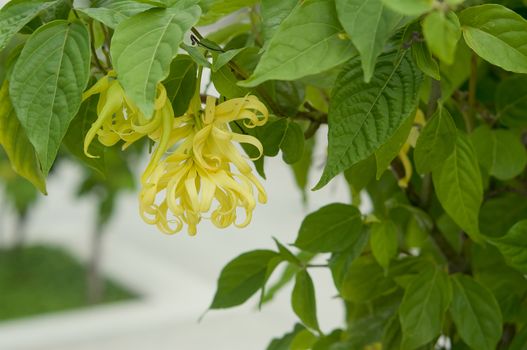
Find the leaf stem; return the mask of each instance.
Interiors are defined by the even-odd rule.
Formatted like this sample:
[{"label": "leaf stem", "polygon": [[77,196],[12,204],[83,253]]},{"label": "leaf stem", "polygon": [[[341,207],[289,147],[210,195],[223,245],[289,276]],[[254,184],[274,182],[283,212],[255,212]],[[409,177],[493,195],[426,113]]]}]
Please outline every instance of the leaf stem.
[{"label": "leaf stem", "polygon": [[93,21],[89,21],[88,25],[90,36],[90,48],[92,53],[93,59],[96,65],[101,72],[105,74],[109,72],[107,68],[103,66],[98,57],[98,55],[96,49],[94,45],[94,38]]}]

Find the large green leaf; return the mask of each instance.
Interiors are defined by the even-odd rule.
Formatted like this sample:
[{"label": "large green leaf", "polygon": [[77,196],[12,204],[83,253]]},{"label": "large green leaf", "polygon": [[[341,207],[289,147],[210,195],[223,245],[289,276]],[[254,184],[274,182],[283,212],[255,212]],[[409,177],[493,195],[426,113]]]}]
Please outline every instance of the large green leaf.
[{"label": "large green leaf", "polygon": [[456,127],[454,122],[447,109],[440,106],[439,107],[428,123],[424,127],[417,141],[414,153],[414,158],[417,171],[422,174],[429,172],[436,167],[440,166],[451,154],[454,150],[456,142]]},{"label": "large green leaf", "polygon": [[521,174],[527,164],[527,152],[521,141],[519,134],[508,130],[491,130],[488,126],[484,125],[477,128],[471,135],[471,139],[476,151],[480,164],[493,176],[501,180],[509,180]]},{"label": "large green leaf", "polygon": [[467,8],[460,13],[459,18],[462,25],[463,35],[467,44],[471,48],[481,57],[489,62],[506,70],[521,73],[527,73],[527,22],[523,17],[511,10],[501,5],[495,4],[486,4]]},{"label": "large green leaf", "polygon": [[163,82],[164,85],[167,91],[167,96],[171,102],[176,116],[180,116],[187,112],[191,100],[195,93],[197,81],[197,66],[190,56],[186,55],[178,55],[171,63],[169,76]]},{"label": "large green leaf", "polygon": [[338,21],[334,3],[330,0],[305,0],[282,22],[269,43],[254,72],[248,80],[239,83],[243,86],[252,87],[271,79],[284,80],[293,80],[325,71],[346,61],[356,54],[351,41],[341,35],[343,31]]},{"label": "large green leaf", "polygon": [[316,303],[315,292],[313,282],[308,272],[304,269],[297,273],[291,299],[291,304],[295,313],[306,326],[315,330],[319,330],[319,326],[316,311]]},{"label": "large green leaf", "polygon": [[298,234],[295,244],[298,248],[312,252],[336,252],[345,250],[360,237],[362,225],[362,220],[360,211],[354,206],[339,203],[335,203],[326,206],[308,215],[303,221]]},{"label": "large green leaf", "polygon": [[114,29],[123,21],[134,15],[145,11],[153,7],[152,5],[131,0],[105,0],[99,2],[96,7],[82,8],[77,10],[83,13],[113,29]]},{"label": "large green leaf", "polygon": [[351,40],[361,55],[361,62],[365,81],[369,82],[372,76],[377,58],[383,51],[388,40],[403,16],[383,6],[382,0],[336,0],[336,6],[339,19],[347,33],[350,35]]},{"label": "large green leaf", "polygon": [[383,0],[383,3],[388,7],[399,13],[410,16],[417,16],[429,11],[433,9],[434,4],[434,0]]},{"label": "large green leaf", "polygon": [[478,217],[481,204],[483,200],[483,188],[481,175],[475,150],[467,136],[458,131],[454,149],[451,155],[439,166],[434,169],[432,173],[434,186],[439,200],[441,204],[450,217],[474,240],[480,240]]},{"label": "large green leaf", "polygon": [[527,274],[527,220],[522,220],[514,225],[505,236],[492,240],[491,242],[496,245],[505,258],[506,262],[511,266],[515,268],[524,274]]},{"label": "large green leaf", "polygon": [[515,127],[527,127],[527,115],[524,110],[527,110],[527,77],[522,75],[518,75],[501,81],[496,92],[496,105],[498,113],[498,117],[500,122],[508,126]]},{"label": "large green leaf", "polygon": [[89,78],[90,68],[90,55],[88,31],[83,24],[57,20],[40,27],[28,40],[13,70],[10,88],[10,95],[18,117],[36,151],[45,175],[47,175],[56,157],[59,147],[71,121],[78,112],[81,102],[81,97]]},{"label": "large green leaf", "polygon": [[292,11],[299,3],[298,0],[261,0],[260,11],[262,19],[262,33],[265,45],[267,44],[273,36],[279,26],[282,22]]},{"label": "large green leaf", "polygon": [[228,308],[242,304],[252,296],[259,289],[263,287],[268,276],[268,266],[273,263],[271,261],[279,256],[277,253],[269,250],[256,250],[242,254],[231,261],[222,269],[220,276],[218,280],[217,289],[211,305],[210,309]]},{"label": "large green leaf", "polygon": [[425,270],[415,277],[407,287],[401,304],[399,310],[399,317],[403,334],[402,349],[413,350],[431,341],[435,338],[440,335],[444,317],[452,298],[452,288],[447,274],[443,271],[434,267]]},{"label": "large green leaf", "polygon": [[198,21],[201,11],[195,0],[181,0],[172,7],[161,9],[152,9],[129,18],[119,24],[112,39],[111,50],[112,61],[119,76],[119,80],[127,94],[138,106],[145,116],[150,117],[153,112],[157,84],[166,78],[169,74],[171,62],[177,54],[185,33]]},{"label": "large green leaf", "polygon": [[0,9],[0,51],[5,48],[5,47],[14,35],[18,32],[29,22],[43,10],[56,3],[56,0],[15,0],[9,2]]},{"label": "large green leaf", "polygon": [[45,179],[43,175],[33,147],[29,141],[24,130],[21,125],[17,117],[13,106],[9,97],[9,83],[5,80],[0,90],[0,144],[4,149],[10,161],[12,167],[14,171],[31,182],[37,188],[46,195],[46,186]]},{"label": "large green leaf", "polygon": [[480,226],[482,234],[491,237],[499,237],[503,236],[511,229],[514,224],[523,219],[527,219],[527,202],[523,195],[515,193],[506,193],[505,195],[498,197],[486,200],[481,209],[480,216]]},{"label": "large green leaf", "polygon": [[446,12],[440,11],[434,11],[426,16],[422,24],[423,28],[423,33],[427,44],[433,54],[447,64],[452,64],[454,60],[456,47],[461,35],[461,31],[459,19],[453,11]]},{"label": "large green leaf", "polygon": [[360,60],[356,57],[344,69],[342,73],[338,78],[334,87],[329,111],[328,158],[324,172],[315,189],[321,188],[340,172],[368,157],[387,141],[398,129],[403,122],[415,111],[422,74],[413,64],[410,55],[406,54],[399,59],[395,53],[389,53],[379,57],[371,83],[364,83]]},{"label": "large green leaf", "polygon": [[383,221],[378,223],[373,223],[370,232],[371,234],[370,243],[373,255],[380,265],[384,268],[388,268],[391,259],[395,257],[398,249],[398,229],[396,224],[391,221]]},{"label": "large green leaf", "polygon": [[455,324],[460,337],[468,345],[473,349],[490,350],[496,349],[496,346],[501,337],[502,325],[502,318],[499,306],[496,300],[490,291],[475,281],[472,277],[461,275],[457,275],[452,278],[453,296],[450,313]]}]

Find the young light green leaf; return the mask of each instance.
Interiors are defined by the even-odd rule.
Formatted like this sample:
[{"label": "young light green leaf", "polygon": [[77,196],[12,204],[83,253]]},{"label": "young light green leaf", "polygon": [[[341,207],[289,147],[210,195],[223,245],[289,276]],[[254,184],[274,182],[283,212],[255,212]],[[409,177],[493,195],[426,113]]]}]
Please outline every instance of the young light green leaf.
[{"label": "young light green leaf", "polygon": [[478,55],[487,61],[506,70],[519,73],[527,73],[527,22],[523,17],[511,10],[501,5],[495,4],[486,4],[484,5],[470,7],[462,11],[459,15],[465,41]]},{"label": "young light green leaf", "polygon": [[290,349],[287,350],[310,350],[318,339],[317,336],[310,331],[306,329],[305,329],[296,334],[295,336],[291,343]]},{"label": "young light green leaf", "polygon": [[453,296],[452,303],[450,307],[450,313],[462,340],[473,349],[490,350],[496,349],[496,346],[501,337],[502,329],[502,318],[499,306],[495,298],[492,293],[469,276],[461,275],[457,275],[452,278]]},{"label": "young light green leaf", "polygon": [[508,232],[505,236],[491,240],[491,243],[495,244],[503,255],[508,264],[524,274],[527,274],[527,220],[522,220],[515,224]]},{"label": "young light green leaf", "polygon": [[491,130],[487,125],[482,125],[475,130],[471,135],[471,139],[477,154],[480,164],[493,176],[501,180],[509,180],[521,174],[527,164],[527,152],[520,139],[520,135],[512,131],[506,130]]},{"label": "young light green leaf", "polygon": [[169,74],[171,62],[177,54],[184,35],[197,21],[201,13],[200,7],[196,5],[197,0],[182,0],[172,7],[162,9],[156,8],[136,15],[125,20],[118,25],[113,36],[111,46],[111,56],[116,71],[119,76],[119,80],[127,94],[137,105],[143,114],[148,118],[152,115],[154,108],[154,102],[158,83],[165,79]]},{"label": "young light green leaf", "polygon": [[167,91],[167,97],[172,103],[175,116],[180,116],[187,112],[191,100],[195,92],[197,81],[197,66],[190,56],[186,55],[178,55],[171,63],[169,76],[163,81],[163,83]]},{"label": "young light green leaf", "polygon": [[229,50],[225,52],[218,54],[212,65],[212,71],[216,72],[217,71],[228,63],[242,51],[246,48],[239,48],[237,49]]},{"label": "young light green leaf", "polygon": [[414,153],[414,159],[417,172],[423,174],[431,171],[435,168],[439,166],[451,155],[454,150],[456,142],[456,126],[450,114],[446,108],[439,106],[437,110],[427,124],[423,128],[417,141]]},{"label": "young light green leaf", "polygon": [[365,82],[370,82],[377,58],[382,53],[389,38],[390,38],[403,16],[384,6],[382,0],[336,0],[336,5],[338,17],[342,25],[350,37],[354,45],[360,53]]},{"label": "young light green leaf", "polygon": [[440,335],[443,320],[452,298],[452,287],[448,275],[443,271],[435,267],[424,270],[415,277],[407,287],[399,309],[399,315],[403,336],[401,349],[413,350],[431,341],[435,338]]},{"label": "young light green leaf", "polygon": [[327,163],[322,176],[315,189],[321,188],[339,173],[371,155],[394,134],[403,122],[415,111],[422,75],[418,69],[413,64],[409,54],[405,54],[399,59],[395,53],[389,53],[379,57],[371,83],[364,83],[360,60],[356,57],[344,69],[333,89],[332,98],[329,112],[328,155]]},{"label": "young light green leaf", "polygon": [[434,0],[383,0],[383,3],[388,7],[399,13],[409,16],[418,16],[429,11],[433,9]]},{"label": "young light green leaf", "polygon": [[97,7],[90,7],[78,9],[77,10],[102,23],[108,27],[114,29],[123,21],[135,15],[152,8],[153,5],[132,0],[106,0],[98,2]]},{"label": "young light green leaf", "polygon": [[56,0],[16,0],[6,3],[0,10],[0,51],[3,50],[8,43],[13,37],[19,31],[29,22],[42,11],[49,7],[57,2]]},{"label": "young light green leaf", "polygon": [[234,74],[228,66],[224,66],[217,71],[211,73],[211,78],[214,85],[218,92],[223,96],[227,98],[231,98],[242,97],[248,94],[250,91],[249,89],[243,88],[237,85],[238,80]]},{"label": "young light green leaf", "polygon": [[278,253],[268,250],[256,250],[242,254],[229,262],[222,270],[219,277],[216,292],[210,307],[210,309],[216,309],[233,307],[242,304],[264,285],[268,276],[268,266],[274,258],[278,257]]},{"label": "young light green leaf", "polygon": [[252,87],[260,84],[268,80],[293,80],[325,71],[347,61],[357,53],[350,40],[342,37],[342,30],[338,21],[334,3],[329,0],[305,0],[282,22],[270,42],[254,72],[248,80],[240,82],[240,86]]},{"label": "young light green leaf", "polygon": [[439,166],[432,171],[433,182],[439,200],[441,204],[450,217],[475,241],[481,241],[481,236],[479,232],[478,217],[481,204],[483,200],[483,188],[481,175],[477,160],[476,153],[472,144],[466,135],[458,132],[454,149],[451,155]]},{"label": "young light green leaf", "polygon": [[428,48],[424,42],[417,42],[413,44],[411,49],[412,51],[412,56],[416,64],[423,73],[432,78],[436,80],[440,80],[441,78],[438,64],[431,54]]},{"label": "young light green leaf", "polygon": [[24,130],[21,125],[17,117],[13,106],[9,97],[9,83],[5,80],[0,90],[0,143],[8,157],[12,167],[15,172],[29,181],[44,194],[46,194],[46,183],[33,147],[29,141]]},{"label": "young light green leaf", "polygon": [[243,8],[244,7],[248,7],[254,5],[258,0],[201,0],[199,5],[203,8],[204,14],[200,20],[200,25],[210,24],[227,15]]},{"label": "young light green leaf", "polygon": [[306,330],[305,327],[300,324],[296,324],[294,328],[291,332],[284,334],[282,337],[273,339],[266,349],[267,350],[291,350],[291,344],[295,338],[297,334],[298,334],[303,331]]},{"label": "young light green leaf", "polygon": [[499,121],[504,124],[511,127],[527,127],[527,115],[524,110],[527,110],[527,77],[522,75],[518,75],[501,81],[496,92],[496,106],[497,108]]},{"label": "young light green leaf", "polygon": [[362,225],[362,220],[360,211],[354,206],[338,203],[333,203],[322,208],[308,215],[303,221],[294,245],[298,248],[312,252],[336,252],[343,251],[355,242],[360,236]]},{"label": "young light green leaf", "polygon": [[56,157],[59,147],[71,121],[78,112],[81,102],[82,93],[89,79],[90,63],[89,34],[85,26],[77,22],[71,23],[61,20],[57,20],[42,26],[32,34],[24,47],[12,73],[12,81],[10,87],[10,95],[18,117],[27,134],[28,138],[33,145],[40,161],[44,175],[47,175]]},{"label": "young light green leaf", "polygon": [[292,294],[291,303],[294,312],[299,317],[303,324],[310,328],[319,331],[319,326],[316,311],[316,300],[313,282],[308,272],[305,269],[300,271],[296,274],[295,283]]},{"label": "young light green leaf", "polygon": [[456,14],[452,11],[445,12],[441,11],[435,11],[428,14],[423,21],[423,33],[427,44],[433,54],[447,64],[452,64],[454,60],[457,44],[461,36],[461,29],[459,20]]},{"label": "young light green leaf", "polygon": [[373,223],[370,232],[371,236],[370,243],[373,255],[379,264],[385,269],[389,268],[390,260],[396,256],[398,247],[398,229],[395,223],[391,221],[383,221],[379,223]]},{"label": "young light green leaf", "polygon": [[299,0],[262,0],[260,7],[260,12],[262,19],[262,34],[264,41],[264,43],[266,46],[282,22],[293,10],[299,4]]},{"label": "young light green leaf", "polygon": [[395,157],[399,154],[401,149],[408,139],[411,129],[414,124],[415,116],[414,114],[410,114],[407,118],[399,127],[395,132],[391,138],[387,141],[375,152],[376,166],[376,178],[380,179],[381,177],[388,168]]}]

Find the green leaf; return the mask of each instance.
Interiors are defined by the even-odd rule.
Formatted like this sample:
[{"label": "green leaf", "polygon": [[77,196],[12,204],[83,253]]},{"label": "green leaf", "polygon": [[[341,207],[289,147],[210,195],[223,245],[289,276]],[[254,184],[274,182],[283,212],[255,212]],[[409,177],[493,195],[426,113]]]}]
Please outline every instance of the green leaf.
[{"label": "green leaf", "polygon": [[233,98],[242,97],[248,94],[250,91],[249,89],[243,88],[237,85],[238,80],[234,74],[228,66],[224,66],[217,71],[211,73],[211,78],[214,86],[221,95],[226,97],[230,99]]},{"label": "green leaf", "polygon": [[223,52],[217,55],[212,65],[212,71],[217,71],[228,63],[242,51],[246,48],[239,48],[237,49],[229,50],[225,52]]},{"label": "green leaf", "polygon": [[308,350],[312,349],[312,347],[317,340],[317,336],[312,333],[309,330],[305,329],[296,334],[292,342],[289,350]]},{"label": "green leaf", "polygon": [[4,5],[0,10],[0,51],[4,49],[13,36],[17,33],[28,23],[42,11],[57,2],[49,0],[13,0]]},{"label": "green leaf", "polygon": [[346,250],[341,252],[333,253],[329,261],[329,265],[335,286],[340,291],[342,284],[351,265],[362,253],[368,243],[369,239],[368,229],[365,227],[363,227],[360,237]]},{"label": "green leaf", "polygon": [[415,116],[414,114],[410,114],[394,133],[391,138],[386,141],[375,153],[376,165],[376,178],[379,179],[389,167],[393,159],[399,154],[401,149],[408,139],[411,129],[414,124]]},{"label": "green leaf", "polygon": [[460,132],[458,132],[454,149],[451,155],[439,166],[434,169],[432,173],[434,186],[439,200],[441,204],[450,217],[475,241],[480,241],[481,237],[479,232],[478,217],[481,204],[483,200],[483,188],[481,174],[477,162],[476,153],[468,137]]},{"label": "green leaf", "polygon": [[378,56],[382,53],[388,40],[391,36],[399,23],[403,19],[401,15],[384,6],[382,0],[336,0],[336,6],[338,17],[344,28],[349,35],[354,45],[360,53],[365,82],[370,82]]},{"label": "green leaf", "polygon": [[370,235],[371,233],[370,243],[373,255],[379,264],[385,269],[389,268],[390,260],[396,256],[398,249],[398,229],[395,223],[391,221],[384,221],[377,223],[373,223],[371,228]]},{"label": "green leaf", "polygon": [[215,295],[211,304],[210,309],[214,309],[227,308],[239,305],[245,302],[259,289],[263,287],[268,273],[268,266],[274,258],[278,257],[278,253],[268,250],[256,250],[242,254],[231,261],[223,268],[220,274]]},{"label": "green leaf", "polygon": [[274,242],[277,246],[279,253],[282,259],[291,263],[298,266],[302,266],[302,262],[287,248],[275,238],[273,237]]},{"label": "green leaf", "polygon": [[503,6],[496,4],[487,4],[483,5],[470,7],[464,10],[459,14],[459,18],[462,25],[463,35],[466,42],[478,55],[487,61],[504,69],[509,71],[521,73],[527,73],[527,21],[517,13]]},{"label": "green leaf", "polygon": [[454,60],[457,44],[461,36],[461,29],[459,19],[453,11],[444,12],[442,11],[435,11],[428,14],[423,21],[423,33],[427,44],[433,54],[447,64],[452,64]]},{"label": "green leaf", "polygon": [[167,91],[167,96],[172,103],[175,116],[180,116],[187,112],[191,100],[195,93],[197,81],[197,66],[189,55],[178,55],[171,63],[169,76],[163,81],[163,83]]},{"label": "green leaf", "polygon": [[299,3],[298,0],[262,0],[260,7],[260,12],[262,19],[262,34],[264,42],[267,45],[270,40],[274,35],[282,21],[288,16]]},{"label": "green leaf", "polygon": [[282,22],[270,42],[254,72],[248,80],[240,82],[240,86],[253,87],[271,79],[288,80],[295,80],[310,75],[320,73],[345,62],[356,54],[351,41],[340,36],[342,30],[339,24],[333,1],[328,0],[305,0]]},{"label": "green leaf", "polygon": [[404,296],[399,309],[399,317],[403,334],[402,349],[412,350],[428,343],[440,335],[444,317],[452,298],[452,288],[447,273],[435,267],[431,269],[426,269],[414,278],[405,291]]},{"label": "green leaf", "polygon": [[309,274],[306,270],[301,270],[296,275],[294,288],[293,289],[291,302],[293,310],[303,323],[303,324],[312,329],[319,330],[319,327],[316,312],[316,302],[314,286],[311,278]]},{"label": "green leaf", "polygon": [[430,52],[425,43],[421,42],[417,42],[412,44],[412,56],[416,64],[423,73],[432,78],[436,80],[440,80],[441,78],[438,64],[432,56]]},{"label": "green leaf", "polygon": [[446,108],[439,106],[437,110],[432,117],[424,127],[417,141],[414,153],[414,159],[417,172],[423,174],[431,171],[435,168],[439,166],[451,155],[455,148],[457,131],[456,126],[450,114]]},{"label": "green leaf", "polygon": [[98,3],[96,7],[82,8],[77,10],[98,21],[110,28],[115,29],[120,23],[128,18],[152,8],[152,5],[131,0],[106,0]]},{"label": "green leaf", "polygon": [[111,45],[111,57],[120,82],[129,97],[134,101],[145,116],[149,117],[153,114],[157,84],[166,78],[169,74],[171,62],[177,54],[184,35],[197,21],[201,13],[200,7],[196,5],[196,0],[182,0],[172,7],[164,9],[152,9],[129,18],[120,23],[115,30]]},{"label": "green leaf", "polygon": [[306,329],[301,325],[297,323],[294,328],[291,332],[287,333],[283,336],[281,338],[277,338],[273,339],[266,349],[267,350],[291,350],[291,344],[295,338],[297,334],[298,334]]},{"label": "green leaf", "polygon": [[299,161],[302,157],[304,150],[304,135],[301,126],[288,118],[278,118],[277,120],[273,121],[265,127],[262,133],[262,142],[264,149],[264,154],[268,156],[276,156],[279,150],[282,150],[284,161],[289,164],[293,164]]},{"label": "green leaf", "polygon": [[505,236],[491,240],[491,243],[495,244],[504,257],[506,262],[508,264],[524,274],[527,274],[527,220],[522,220],[517,223],[509,230]]},{"label": "green leaf", "polygon": [[471,135],[471,139],[476,151],[480,164],[493,176],[501,180],[510,180],[522,173],[527,163],[527,152],[521,141],[519,134],[508,130],[491,130],[487,125],[482,125],[475,130]]},{"label": "green leaf", "polygon": [[415,110],[422,75],[406,53],[398,59],[395,53],[391,53],[380,56],[376,66],[375,73],[370,83],[366,83],[362,80],[363,75],[360,65],[360,59],[354,59],[346,66],[336,82],[332,95],[329,113],[328,154],[328,160],[322,176],[315,189],[321,188],[339,173],[371,155],[395,133],[400,126]]},{"label": "green leaf", "polygon": [[200,20],[200,25],[210,24],[227,15],[234,12],[239,10],[244,7],[253,6],[258,0],[201,0],[200,4],[204,11],[204,14]]},{"label": "green leaf", "polygon": [[315,146],[315,138],[311,138],[305,141],[304,150],[302,157],[298,162],[292,164],[291,168],[292,168],[296,183],[302,194],[304,203],[307,201],[307,188],[309,177],[310,171],[312,166],[313,158],[313,153]]},{"label": "green leaf", "polygon": [[527,109],[527,77],[522,75],[517,75],[503,80],[499,84],[496,93],[496,105],[499,121],[505,125],[512,127],[527,127],[527,116],[524,111]]},{"label": "green leaf", "polygon": [[490,291],[475,281],[472,277],[461,275],[457,275],[452,278],[453,296],[450,313],[462,340],[473,349],[490,350],[496,349],[497,344],[501,337],[502,327],[502,318],[499,306],[496,300]]},{"label": "green leaf", "polygon": [[294,244],[298,248],[312,252],[336,252],[343,251],[354,243],[360,236],[362,225],[362,220],[360,211],[354,206],[338,203],[333,203],[322,208],[308,215],[303,221],[299,231],[298,236]]},{"label": "green leaf", "polygon": [[434,4],[434,0],[383,0],[383,3],[388,7],[399,13],[409,16],[418,16],[429,11],[433,9]]},{"label": "green leaf", "polygon": [[368,302],[380,296],[388,294],[394,291],[397,287],[393,280],[387,277],[382,268],[371,257],[363,256],[354,261],[344,275],[340,289],[341,296],[346,300],[359,303]]},{"label": "green leaf", "polygon": [[481,231],[485,236],[496,237],[504,236],[511,228],[514,224],[523,219],[527,218],[527,202],[524,196],[516,193],[507,193],[503,196],[493,198],[486,200],[481,209],[480,218],[480,223]]},{"label": "green leaf", "polygon": [[106,176],[105,155],[105,147],[96,140],[92,142],[91,146],[92,153],[98,155],[98,158],[87,157],[84,152],[83,141],[88,131],[97,118],[97,98],[91,97],[82,103],[78,113],[72,121],[64,138],[63,142],[68,151],[90,168],[96,171],[102,176]]},{"label": "green leaf", "polygon": [[15,172],[29,181],[44,194],[46,194],[46,183],[33,147],[29,141],[24,130],[20,124],[9,97],[9,83],[5,80],[0,90],[0,144],[4,149],[10,161],[12,167]]},{"label": "green leaf", "polygon": [[509,350],[527,350],[527,326],[524,325],[522,329],[517,333],[516,333],[515,337],[514,337],[510,347]]},{"label": "green leaf", "polygon": [[71,23],[61,20],[57,20],[42,26],[32,34],[24,47],[12,73],[12,81],[10,87],[10,95],[18,117],[36,151],[41,164],[43,173],[47,175],[56,157],[59,147],[71,121],[77,113],[81,104],[82,93],[89,79],[90,63],[89,34],[85,26],[79,23]]}]

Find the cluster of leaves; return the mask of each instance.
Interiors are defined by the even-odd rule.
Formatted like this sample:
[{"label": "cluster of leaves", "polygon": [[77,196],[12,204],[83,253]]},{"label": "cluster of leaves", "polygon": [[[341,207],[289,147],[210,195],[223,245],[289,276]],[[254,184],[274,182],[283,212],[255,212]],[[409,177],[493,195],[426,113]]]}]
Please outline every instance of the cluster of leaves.
[{"label": "cluster of leaves", "polygon": [[[101,158],[86,158],[82,149],[83,138],[96,116],[97,97],[82,100],[82,94],[89,82],[114,69],[127,95],[147,117],[153,113],[157,83],[163,82],[177,117],[184,114],[197,87],[200,67],[210,71],[210,81],[224,99],[256,94],[274,115],[265,127],[252,129],[233,123],[233,130],[260,138],[266,158],[281,155],[292,168],[299,187],[305,195],[311,167],[315,136],[322,124],[328,124],[328,156],[324,171],[315,189],[325,186],[336,176],[346,176],[352,196],[352,204],[333,203],[306,216],[294,244],[297,255],[277,241],[277,250],[255,250],[239,256],[223,268],[211,309],[239,306],[260,289],[262,302],[271,299],[275,292],[294,278],[291,307],[301,322],[290,333],[271,342],[268,349],[361,349],[372,347],[387,349],[427,349],[446,344],[453,349],[524,349],[527,345],[527,185],[525,140],[527,96],[527,8],[521,0],[486,1],[472,0],[107,0],[82,1],[60,0],[13,0],[0,10],[0,141],[15,171],[45,193],[45,181],[61,146],[100,176],[86,180],[84,189],[104,188],[110,200],[121,183],[130,183],[126,164],[109,156],[95,142],[92,152]],[[324,333],[317,321],[315,287],[308,271],[312,267],[328,267],[347,314],[343,328]],[[204,37],[196,28],[235,13],[229,20]],[[280,280],[266,292],[263,286],[280,263],[287,265]],[[360,194],[365,192],[373,205],[371,212],[359,212]],[[126,181],[104,180],[104,173],[116,174],[121,167]],[[330,254],[324,266],[309,264],[314,256]],[[264,157],[254,163],[264,178]],[[418,126],[416,114],[425,116],[425,126]],[[105,220],[103,200],[100,220]]]}]

